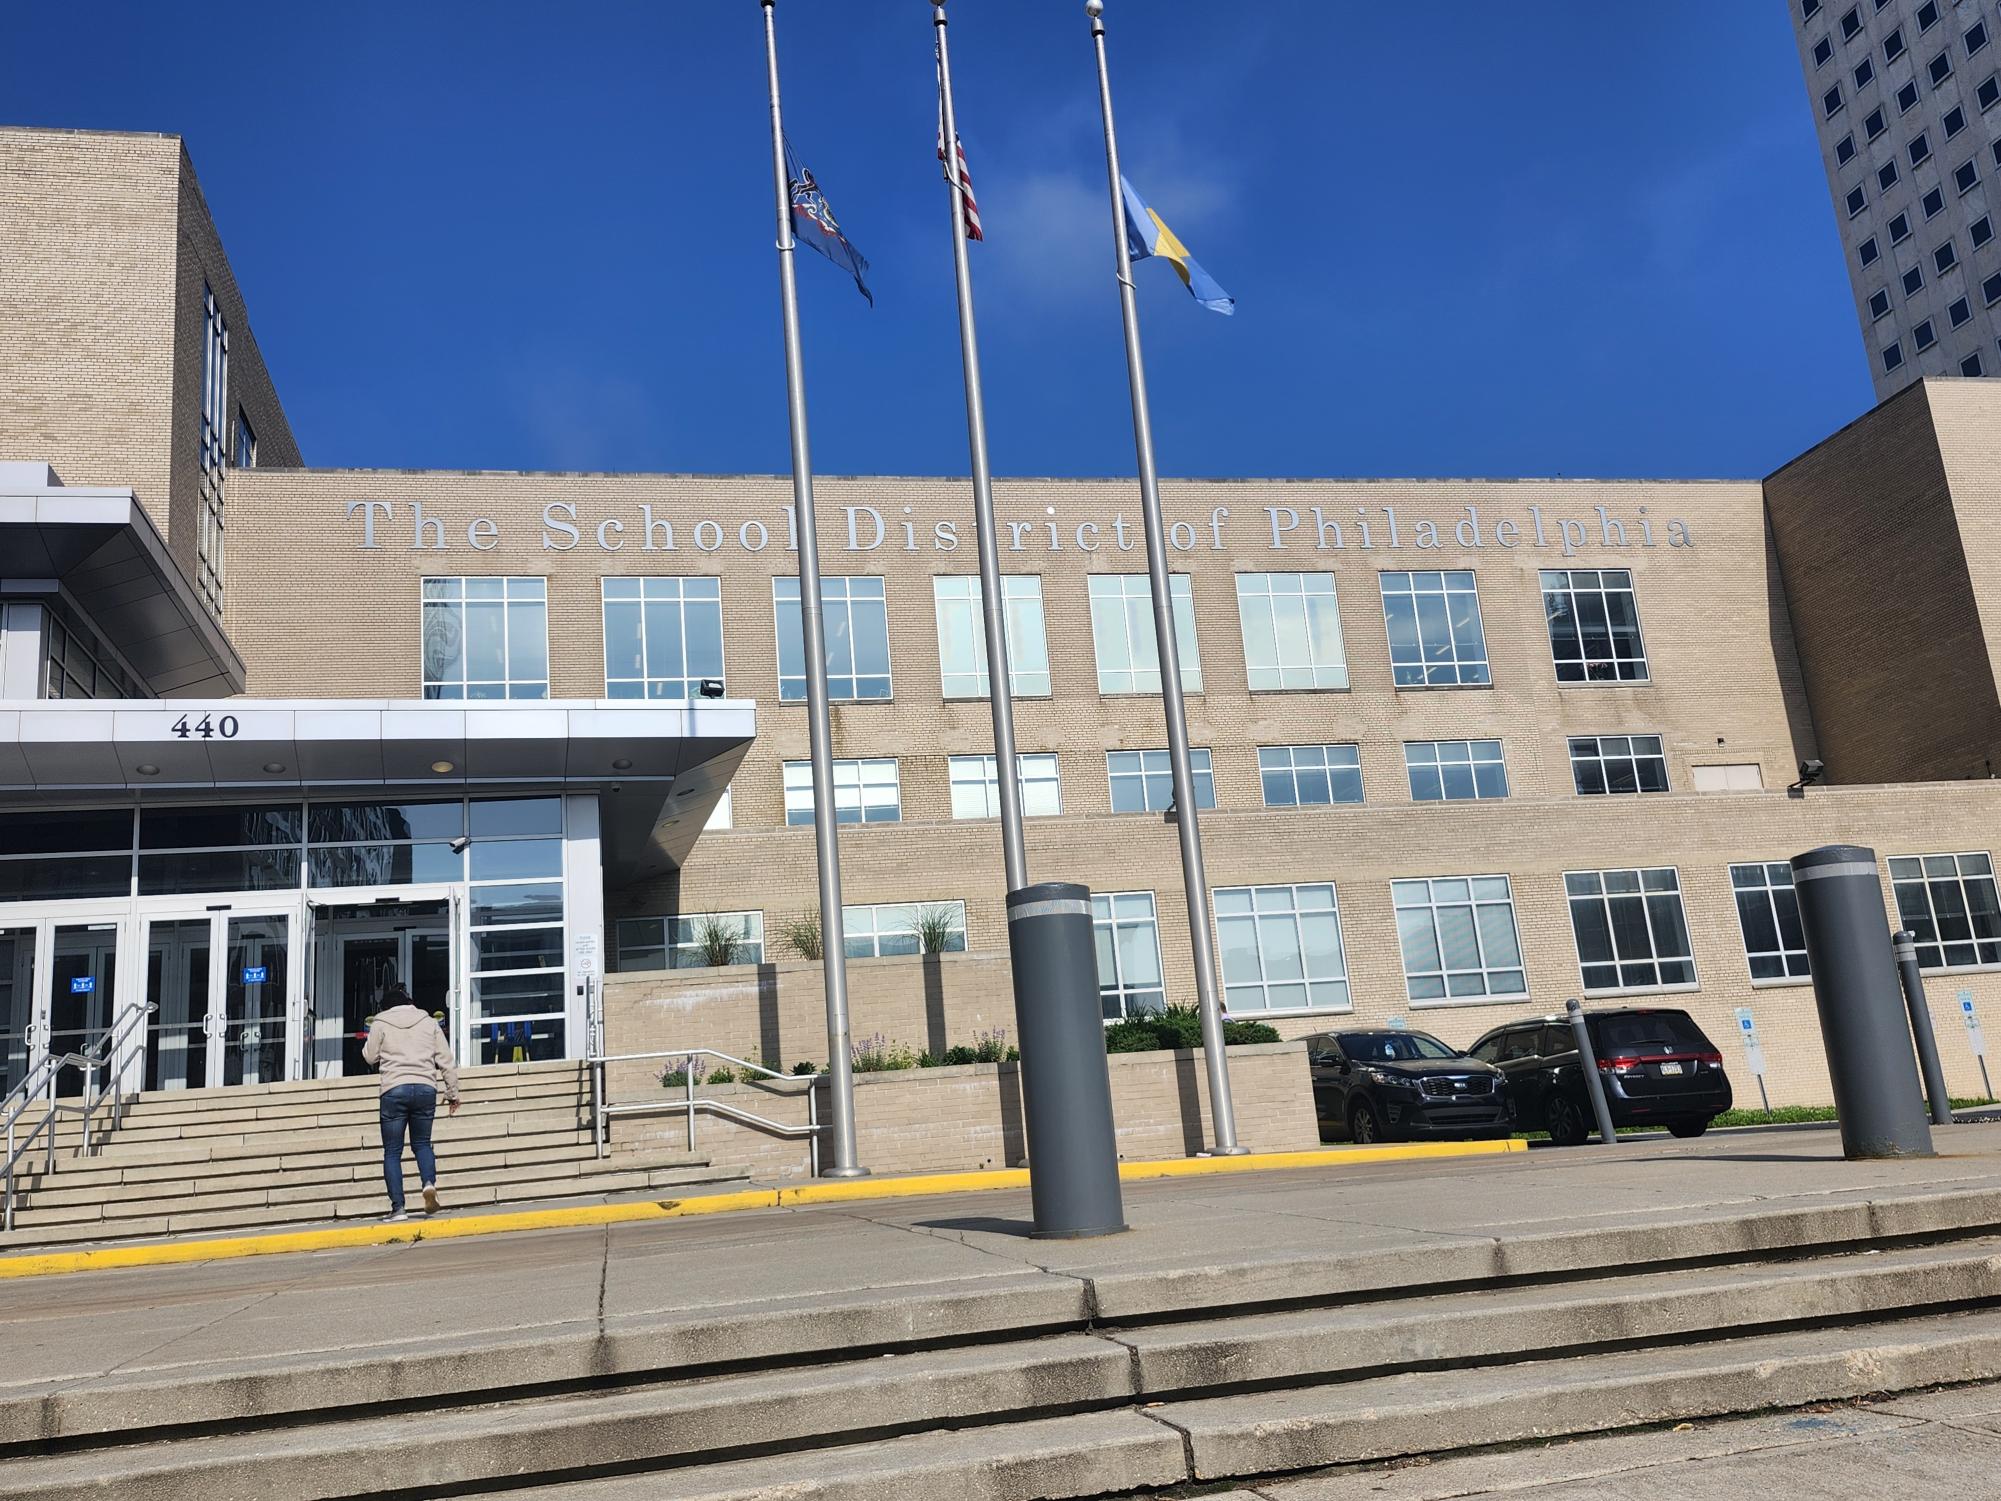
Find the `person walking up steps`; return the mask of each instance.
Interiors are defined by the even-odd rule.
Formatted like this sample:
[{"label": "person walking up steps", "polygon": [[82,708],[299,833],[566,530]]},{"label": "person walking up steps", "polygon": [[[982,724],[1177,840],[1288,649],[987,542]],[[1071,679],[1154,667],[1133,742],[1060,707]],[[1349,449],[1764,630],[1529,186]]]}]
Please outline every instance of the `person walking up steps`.
[{"label": "person walking up steps", "polygon": [[408,1219],[404,1201],[402,1160],[406,1127],[417,1161],[426,1213],[435,1213],[440,1208],[432,1134],[440,1087],[453,1115],[460,1107],[458,1072],[450,1045],[435,1019],[414,1004],[407,989],[399,983],[389,986],[383,1010],[374,1018],[363,1050],[364,1061],[379,1067],[379,1115],[384,1154],[384,1177],[391,1208],[387,1219],[397,1221]]}]

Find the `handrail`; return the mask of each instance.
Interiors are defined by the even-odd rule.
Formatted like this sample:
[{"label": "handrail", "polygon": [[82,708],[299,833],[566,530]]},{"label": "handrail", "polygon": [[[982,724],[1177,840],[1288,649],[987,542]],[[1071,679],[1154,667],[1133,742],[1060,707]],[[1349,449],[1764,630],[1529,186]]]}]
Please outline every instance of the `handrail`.
[{"label": "handrail", "polygon": [[[688,1149],[692,1152],[697,1148],[696,1116],[704,1111],[788,1138],[809,1137],[809,1176],[819,1177],[819,1147],[822,1124],[818,1121],[816,1076],[786,1074],[717,1049],[697,1047],[609,1055],[593,1052],[587,1061],[592,1070],[594,1134],[599,1159],[607,1155],[608,1122],[612,1116],[685,1111]],[[804,1125],[780,1123],[720,1101],[697,1097],[695,1061],[701,1058],[714,1058],[740,1071],[768,1080],[801,1084],[807,1102],[808,1122]],[[660,1099],[617,1104],[609,1102],[604,1070],[608,1064],[655,1061],[680,1060],[687,1092],[683,1100]]]},{"label": "handrail", "polygon": [[[123,1121],[127,1093],[122,1080],[118,1047],[137,1024],[143,1030],[146,1017],[158,1011],[157,1005],[148,1001],[125,1009],[118,1020],[82,1051],[46,1056],[24,1085],[41,1073],[47,1090],[45,1111],[23,1138],[17,1124],[33,1097],[27,1094],[5,1119],[7,1156],[4,1168],[4,1204],[0,1206],[0,1229],[13,1230],[18,1196],[16,1177],[19,1164],[46,1132],[44,1175],[54,1172],[56,1143],[55,1124],[63,1113],[80,1117],[83,1127],[79,1156],[92,1151],[92,1121],[107,1096],[98,1076],[109,1070],[114,1080],[110,1093],[113,1111],[112,1130]],[[86,1103],[66,1103],[55,1093],[55,1082],[63,1068],[75,1067],[86,1075]]]}]

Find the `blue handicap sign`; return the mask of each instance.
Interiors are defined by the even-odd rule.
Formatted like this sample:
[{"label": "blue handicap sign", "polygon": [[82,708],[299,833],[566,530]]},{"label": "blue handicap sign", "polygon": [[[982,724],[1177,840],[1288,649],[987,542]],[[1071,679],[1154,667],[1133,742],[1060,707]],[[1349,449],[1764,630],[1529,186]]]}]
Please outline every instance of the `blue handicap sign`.
[{"label": "blue handicap sign", "polygon": [[247,985],[267,983],[268,978],[268,965],[256,965],[254,966],[244,966],[242,970],[242,984]]},{"label": "blue handicap sign", "polygon": [[70,994],[89,994],[94,993],[96,986],[96,977],[89,975],[73,976],[70,981]]}]

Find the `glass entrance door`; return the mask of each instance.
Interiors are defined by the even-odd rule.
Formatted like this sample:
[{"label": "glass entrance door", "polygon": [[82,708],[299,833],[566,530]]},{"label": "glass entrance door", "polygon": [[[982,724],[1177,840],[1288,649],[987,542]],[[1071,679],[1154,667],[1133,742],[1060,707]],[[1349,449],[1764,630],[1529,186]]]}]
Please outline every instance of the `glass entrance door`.
[{"label": "glass entrance door", "polygon": [[146,938],[147,998],[156,1008],[147,1023],[144,1089],[181,1089],[281,1081],[293,1075],[292,997],[295,977],[291,954],[293,912],[243,913],[221,910],[200,915],[178,914],[149,917]]},{"label": "glass entrance door", "polygon": [[211,1069],[219,1071],[221,1082],[228,1085],[283,1081],[287,1077],[290,961],[290,918],[283,914],[226,917],[227,962],[220,978],[220,1008],[211,1025]]},{"label": "glass entrance door", "polygon": [[389,924],[369,909],[338,908],[322,913],[315,932],[335,945],[339,993],[342,1010],[342,1073],[351,1076],[369,1071],[362,1057],[362,1047],[377,1013],[398,1002],[391,995],[396,988],[407,991],[411,1003],[432,1015],[449,1036],[456,1039],[452,933],[448,900],[400,904]]},{"label": "glass entrance door", "polygon": [[147,1090],[201,1088],[210,1083],[209,1042],[210,980],[213,920],[207,916],[150,922],[147,946],[147,1000],[156,1008],[148,1019],[146,1060],[142,1087]]},{"label": "glass entrance door", "polygon": [[36,935],[33,926],[0,927],[0,1098],[4,1098],[28,1073],[35,1009],[33,966]]},{"label": "glass entrance door", "polygon": [[[101,1038],[111,1023],[121,923],[113,922],[53,925],[46,993],[46,1050],[57,1055],[83,1052]],[[56,1093],[67,1097],[84,1093],[86,1077],[81,1069],[59,1070]]]}]

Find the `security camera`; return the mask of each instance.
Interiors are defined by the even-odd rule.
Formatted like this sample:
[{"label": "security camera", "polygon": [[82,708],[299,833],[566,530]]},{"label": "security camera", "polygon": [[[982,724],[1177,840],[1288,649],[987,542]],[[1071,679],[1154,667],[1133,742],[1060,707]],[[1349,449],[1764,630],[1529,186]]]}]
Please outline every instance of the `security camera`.
[{"label": "security camera", "polygon": [[468,836],[463,835],[452,839],[449,843],[449,847],[454,854],[463,854],[469,846],[470,840]]},{"label": "security camera", "polygon": [[723,697],[725,690],[723,681],[719,679],[705,679],[700,682],[699,688],[700,696],[706,699],[719,699]]},{"label": "security camera", "polygon": [[1799,763],[1799,779],[1787,788],[1788,792],[1795,795],[1801,795],[1806,787],[1819,783],[1824,777],[1824,761],[1817,759],[1806,759]]}]

